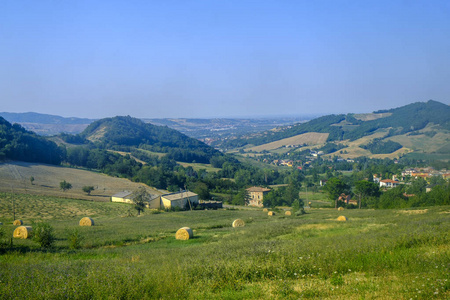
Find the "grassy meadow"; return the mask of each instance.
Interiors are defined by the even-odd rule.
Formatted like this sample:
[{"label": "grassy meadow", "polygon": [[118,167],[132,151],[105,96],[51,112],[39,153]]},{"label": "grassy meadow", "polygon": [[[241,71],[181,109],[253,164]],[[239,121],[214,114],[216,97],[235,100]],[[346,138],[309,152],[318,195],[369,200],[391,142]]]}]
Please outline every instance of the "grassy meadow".
[{"label": "grassy meadow", "polygon": [[[42,200],[36,196],[20,195],[15,197],[16,208],[31,207],[20,211],[19,217],[29,226],[34,221],[44,220],[53,226],[56,239],[53,249],[43,249],[31,240],[14,240],[9,244],[14,229],[11,211],[12,194],[0,193],[0,227],[6,235],[0,248],[0,294],[3,299],[255,299],[448,299],[450,295],[450,207],[435,207],[418,210],[352,210],[338,211],[327,208],[311,208],[306,215],[287,217],[280,211],[272,218],[261,210],[238,209],[157,213],[147,210],[140,217],[128,216],[131,206],[126,204],[80,201],[48,197]],[[194,230],[194,238],[187,241],[179,241],[174,238],[176,230],[186,225]],[[68,232],[78,232],[81,248],[69,249]],[[92,227],[79,227],[78,222],[84,216],[91,216],[96,224]],[[246,222],[246,227],[232,228],[231,224],[238,217]],[[349,221],[339,223],[335,218],[344,214]]]}]

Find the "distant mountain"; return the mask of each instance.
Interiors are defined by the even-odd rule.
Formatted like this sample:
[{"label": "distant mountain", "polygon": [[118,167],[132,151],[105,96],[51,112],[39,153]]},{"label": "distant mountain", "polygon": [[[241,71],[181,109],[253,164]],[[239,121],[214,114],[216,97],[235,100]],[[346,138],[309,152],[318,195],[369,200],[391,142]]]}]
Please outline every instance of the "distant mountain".
[{"label": "distant mountain", "polygon": [[402,107],[386,110],[379,111],[369,114],[352,114],[328,115],[317,118],[304,123],[283,127],[277,129],[226,141],[221,146],[221,148],[232,148],[241,147],[247,145],[260,145],[288,138],[310,132],[323,133],[328,133],[327,142],[346,140],[355,140],[372,134],[376,131],[382,129],[389,129],[389,136],[399,135],[416,132],[423,129],[428,125],[435,125],[444,130],[450,130],[450,106],[430,99],[427,103],[421,102],[413,103]]},{"label": "distant mountain", "polygon": [[120,149],[124,147],[132,147],[157,152],[167,153],[168,157],[180,161],[188,162],[197,161],[195,162],[209,163],[212,156],[222,156],[220,152],[198,140],[189,137],[177,131],[166,126],[159,126],[144,122],[139,119],[133,118],[129,116],[117,116],[117,117],[101,119],[90,124],[79,136],[80,137],[93,143],[98,146],[110,149]]},{"label": "distant mountain", "polygon": [[[295,117],[250,118],[207,118],[203,119],[183,118],[147,118],[141,119],[146,123],[162,126],[167,126],[189,136],[200,140],[208,144],[211,144],[225,138],[229,138],[244,134],[259,132],[277,127],[303,122],[312,119],[318,115],[302,115]],[[80,133],[90,124],[96,119],[78,118],[73,117],[69,118],[53,115],[30,112],[26,113],[18,113],[0,112],[0,116],[4,117],[8,122],[21,124],[25,129],[33,131],[41,135],[47,136],[56,135],[62,133],[76,134]]]},{"label": "distant mountain", "polygon": [[13,125],[0,116],[0,160],[8,159],[25,161],[30,162],[38,162],[52,164],[59,164],[63,158],[63,152],[55,143],[44,138],[32,132],[28,131],[18,124]]},{"label": "distant mountain", "polygon": [[75,134],[79,133],[95,120],[93,119],[69,117],[67,118],[59,116],[32,112],[22,113],[18,113],[0,112],[0,116],[2,117],[11,123],[17,123],[21,125],[26,129],[45,136],[60,134],[61,132]]},{"label": "distant mountain", "polygon": [[51,124],[88,124],[93,123],[94,119],[83,118],[69,117],[63,117],[55,115],[37,113],[33,112],[22,113],[18,113],[0,112],[0,116],[12,123],[28,123]]}]

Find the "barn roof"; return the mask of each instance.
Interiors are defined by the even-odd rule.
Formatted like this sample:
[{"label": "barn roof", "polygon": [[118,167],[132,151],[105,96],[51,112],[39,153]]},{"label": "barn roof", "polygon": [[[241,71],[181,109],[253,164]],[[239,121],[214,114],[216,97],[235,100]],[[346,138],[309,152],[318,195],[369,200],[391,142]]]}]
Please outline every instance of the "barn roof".
[{"label": "barn roof", "polygon": [[112,196],[113,197],[120,198],[124,198],[132,194],[132,192],[128,191],[123,191],[118,193],[117,193]]},{"label": "barn roof", "polygon": [[181,192],[178,192],[164,195],[160,196],[167,200],[171,201],[180,200],[189,197],[197,196],[197,194],[189,191],[185,191]]}]

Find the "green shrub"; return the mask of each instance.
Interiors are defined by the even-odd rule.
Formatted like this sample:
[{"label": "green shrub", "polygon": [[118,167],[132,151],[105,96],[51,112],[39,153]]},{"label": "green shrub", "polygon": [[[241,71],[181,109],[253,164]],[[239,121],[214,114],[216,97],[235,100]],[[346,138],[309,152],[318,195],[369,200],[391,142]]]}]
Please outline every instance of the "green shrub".
[{"label": "green shrub", "polygon": [[71,249],[77,249],[81,248],[81,244],[84,239],[80,234],[79,230],[77,229],[70,229],[72,230],[67,230],[67,238],[70,250]]},{"label": "green shrub", "polygon": [[5,243],[4,241],[5,233],[4,229],[0,227],[0,247],[2,247]]},{"label": "green shrub", "polygon": [[49,224],[45,222],[39,222],[33,224],[33,231],[32,238],[34,242],[38,243],[41,247],[45,248],[49,248],[53,246],[55,239],[55,237],[53,233],[53,227]]}]

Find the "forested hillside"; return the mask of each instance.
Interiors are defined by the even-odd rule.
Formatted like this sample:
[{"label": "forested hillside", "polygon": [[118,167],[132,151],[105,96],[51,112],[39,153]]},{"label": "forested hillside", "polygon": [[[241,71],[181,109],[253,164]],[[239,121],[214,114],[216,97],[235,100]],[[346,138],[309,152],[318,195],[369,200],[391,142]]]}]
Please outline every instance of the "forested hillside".
[{"label": "forested hillside", "polygon": [[128,148],[138,148],[151,151],[166,153],[169,158],[179,161],[190,162],[210,163],[211,158],[215,156],[223,156],[220,152],[198,140],[189,137],[177,131],[166,126],[157,126],[140,120],[129,116],[124,117],[118,116],[119,117],[107,118],[96,121],[89,125],[79,136],[83,139],[91,142],[98,147],[103,148],[121,150]]},{"label": "forested hillside", "polygon": [[64,151],[54,143],[32,132],[26,130],[18,124],[13,125],[0,116],[0,160],[9,159],[31,162],[37,162],[53,164],[59,164],[64,156]]},{"label": "forested hillside", "polygon": [[371,134],[375,131],[381,129],[390,128],[389,136],[398,135],[415,132],[424,128],[429,124],[439,125],[440,129],[450,130],[450,106],[433,100],[427,102],[419,102],[393,109],[374,112],[379,114],[383,113],[383,117],[371,120],[364,121],[356,118],[354,114],[341,115],[329,115],[317,118],[308,122],[282,128],[275,131],[268,131],[248,137],[243,137],[226,141],[220,146],[223,148],[234,148],[244,146],[248,144],[255,145],[259,145],[279,140],[308,132],[329,133],[328,142],[344,140],[355,140]]}]

